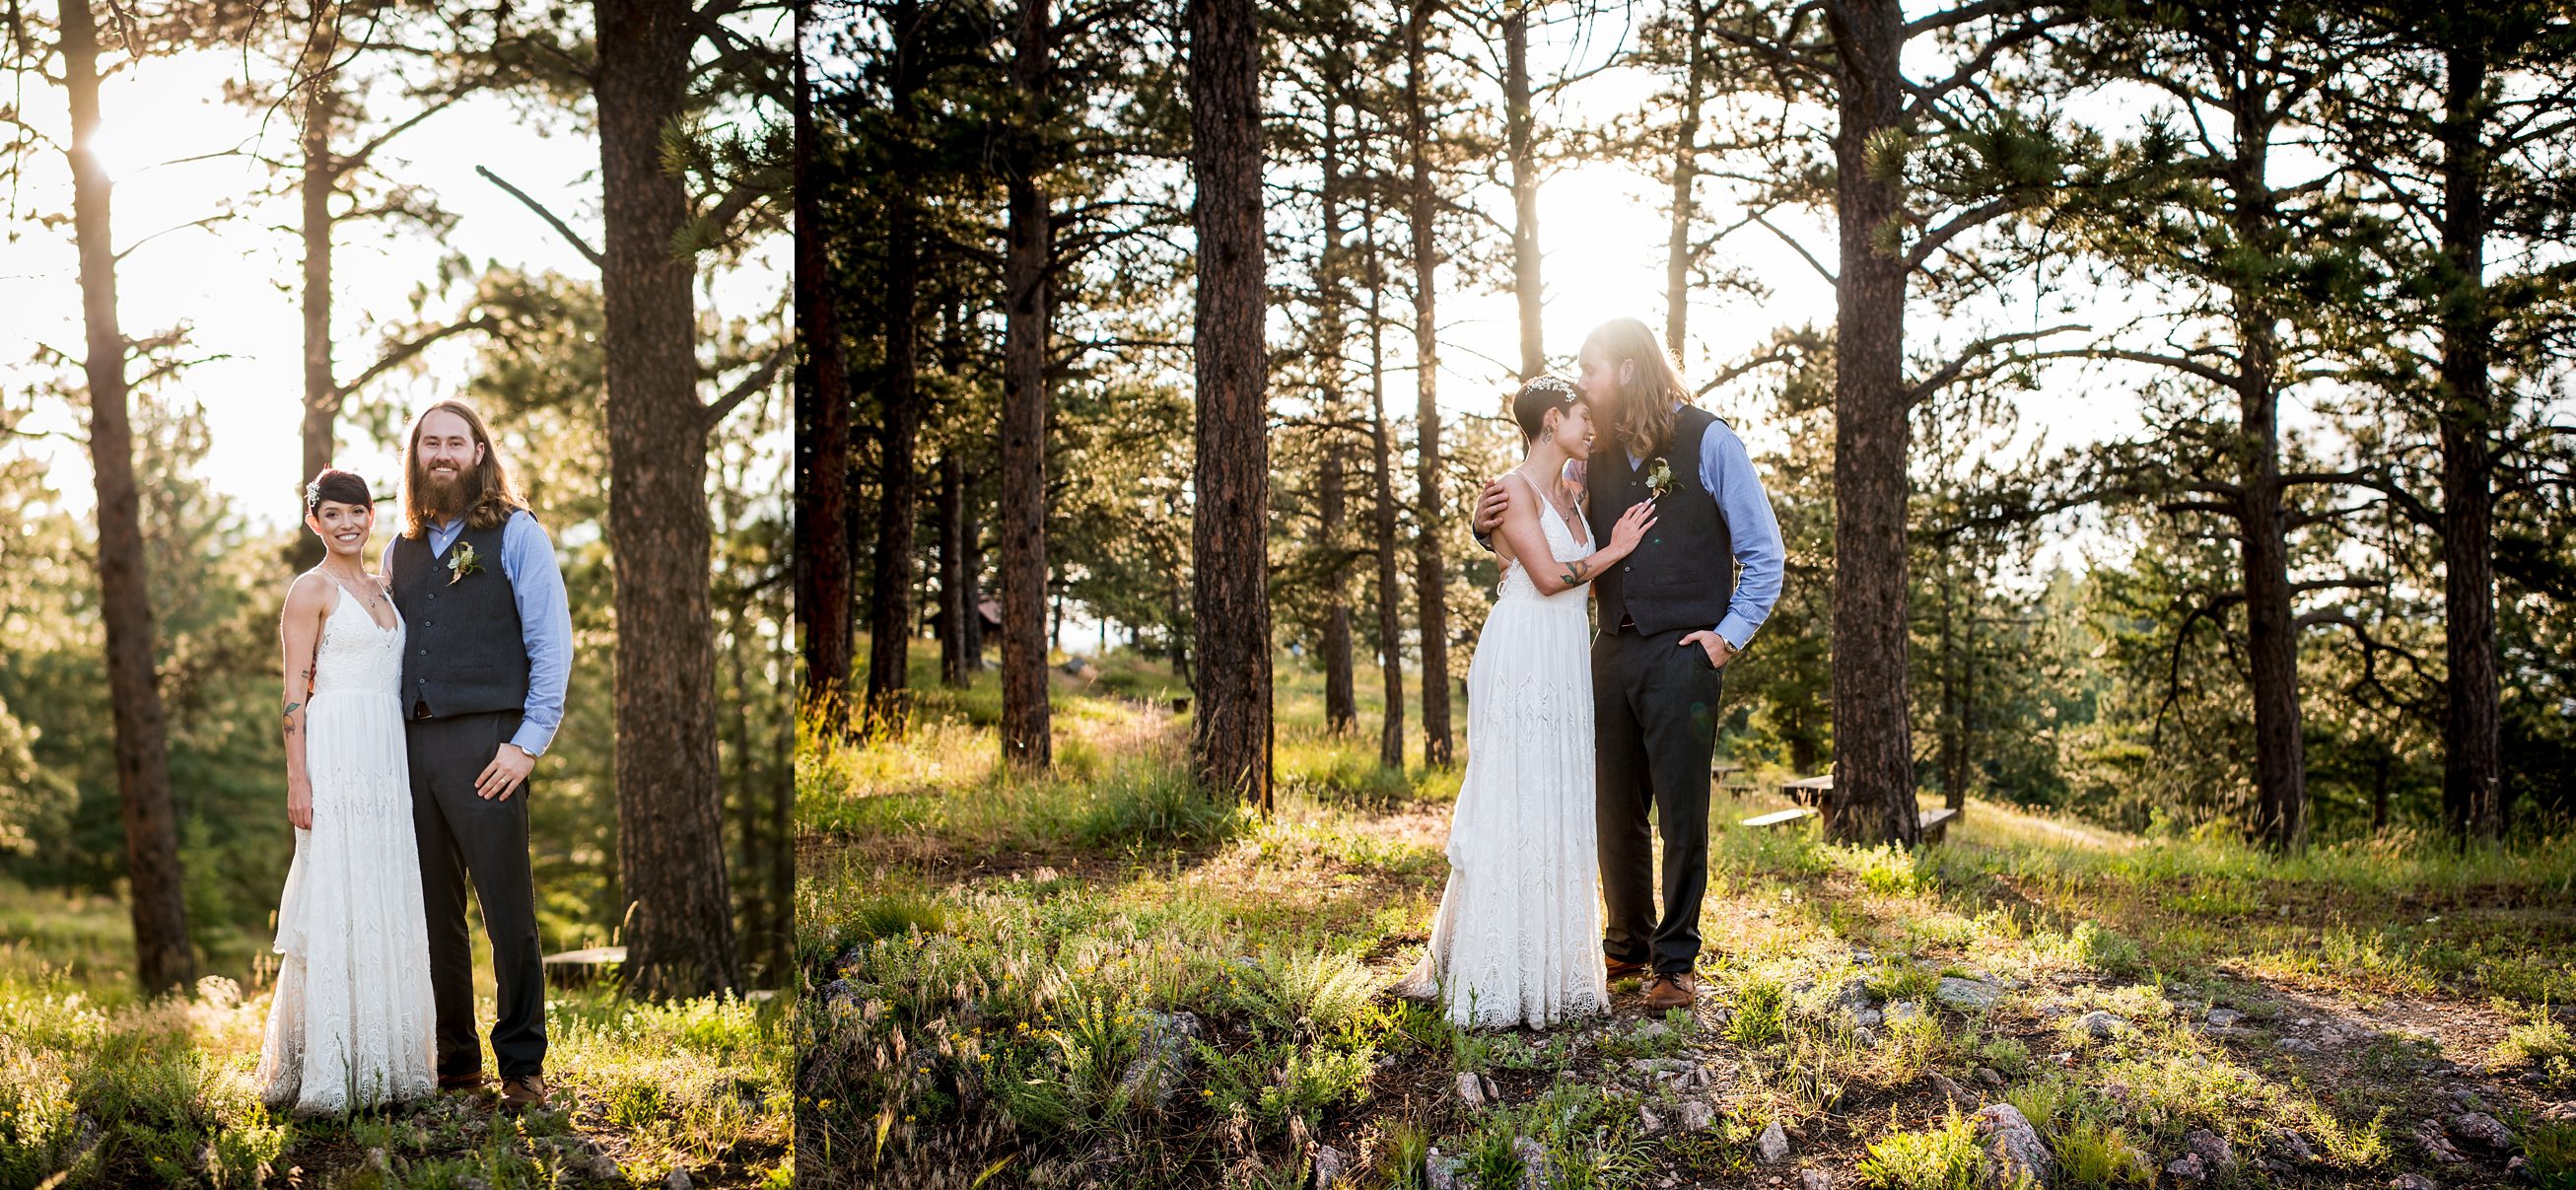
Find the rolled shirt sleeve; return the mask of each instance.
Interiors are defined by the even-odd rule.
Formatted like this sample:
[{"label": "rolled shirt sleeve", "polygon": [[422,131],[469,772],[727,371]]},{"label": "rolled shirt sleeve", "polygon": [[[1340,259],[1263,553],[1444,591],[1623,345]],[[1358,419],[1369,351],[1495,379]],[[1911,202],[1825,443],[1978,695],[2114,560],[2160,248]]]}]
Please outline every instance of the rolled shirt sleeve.
[{"label": "rolled shirt sleeve", "polygon": [[530,512],[520,509],[505,523],[501,559],[521,622],[522,639],[529,661],[528,689],[522,722],[510,741],[532,755],[544,754],[562,721],[572,659],[572,629],[563,577],[548,534]]},{"label": "rolled shirt sleeve", "polygon": [[1701,481],[1714,497],[1728,526],[1734,559],[1743,567],[1726,614],[1713,629],[1735,649],[1742,650],[1767,618],[1783,587],[1786,548],[1773,508],[1743,441],[1722,421],[1715,422],[1701,438]]}]

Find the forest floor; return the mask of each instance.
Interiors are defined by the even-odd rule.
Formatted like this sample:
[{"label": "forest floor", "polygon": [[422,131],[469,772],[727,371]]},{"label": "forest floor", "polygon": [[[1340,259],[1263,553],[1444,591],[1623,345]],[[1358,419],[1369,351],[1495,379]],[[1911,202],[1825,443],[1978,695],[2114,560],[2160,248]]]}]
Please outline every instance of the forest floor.
[{"label": "forest floor", "polygon": [[[547,1024],[552,1108],[504,1115],[491,1095],[454,1094],[350,1117],[300,1118],[263,1108],[252,1082],[270,997],[221,975],[201,980],[194,994],[142,999],[131,989],[131,931],[121,902],[0,887],[0,1189],[167,1186],[476,1190],[593,1185],[665,1186],[680,1171],[696,1186],[783,1186],[790,1183],[792,1119],[790,1020],[782,1005],[723,998],[654,1005],[632,1002],[607,989],[550,989]],[[487,1034],[492,1012],[488,971],[480,973],[482,1030]]]},{"label": "forest floor", "polygon": [[[1945,841],[1917,852],[1824,845],[1811,832],[1745,830],[1733,820],[1786,804],[1764,795],[1717,799],[1699,1005],[1658,1016],[1623,981],[1610,1018],[1551,1030],[1465,1031],[1382,992],[1418,956],[1447,868],[1442,852],[1456,775],[1379,770],[1370,707],[1359,738],[1326,735],[1315,682],[1282,669],[1277,810],[1267,819],[1198,800],[1175,772],[1188,733],[1169,674],[1120,656],[1087,681],[1056,673],[1057,774],[1015,783],[996,773],[994,675],[963,691],[936,690],[927,657],[915,659],[921,725],[902,742],[827,746],[810,737],[800,761],[800,1186],[1164,1185],[1961,1187],[1993,1183],[2009,1138],[2046,1150],[2062,1186],[2576,1186],[2576,839],[2463,856],[2431,841],[2387,835],[2276,861],[2227,838],[2143,839],[1976,799]],[[2010,1138],[2001,1103],[2017,1110],[2030,1132]]]}]

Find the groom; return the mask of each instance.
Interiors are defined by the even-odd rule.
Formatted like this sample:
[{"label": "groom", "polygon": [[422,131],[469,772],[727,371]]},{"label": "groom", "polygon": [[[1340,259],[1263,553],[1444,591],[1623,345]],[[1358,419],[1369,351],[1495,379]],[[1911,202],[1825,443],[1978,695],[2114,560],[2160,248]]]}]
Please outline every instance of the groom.
[{"label": "groom", "polygon": [[[1711,764],[1724,668],[1765,620],[1781,589],[1785,552],[1773,510],[1743,443],[1726,424],[1687,403],[1689,394],[1651,330],[1631,317],[1597,327],[1579,352],[1577,385],[1602,433],[1584,470],[1592,540],[1603,541],[1625,510],[1642,500],[1656,501],[1657,527],[1626,560],[1595,577],[1599,614],[1592,661],[1596,735],[1596,819],[1605,915],[1604,953],[1610,979],[1650,972],[1644,1004],[1654,1012],[1691,1004],[1698,994],[1699,911],[1706,887]],[[1473,522],[1481,542],[1499,525],[1510,494],[1500,483],[1487,485]],[[1662,912],[1657,915],[1649,812],[1660,826]]]},{"label": "groom", "polygon": [[402,531],[388,546],[381,565],[408,630],[401,683],[416,836],[428,929],[439,1087],[447,1090],[482,1086],[481,1048],[474,1031],[473,965],[466,917],[468,877],[482,908],[497,980],[497,1019],[490,1038],[506,1108],[545,1107],[544,989],[529,856],[528,776],[562,720],[572,638],[565,588],[549,539],[511,483],[481,418],[461,400],[430,405],[412,425],[403,457]]}]

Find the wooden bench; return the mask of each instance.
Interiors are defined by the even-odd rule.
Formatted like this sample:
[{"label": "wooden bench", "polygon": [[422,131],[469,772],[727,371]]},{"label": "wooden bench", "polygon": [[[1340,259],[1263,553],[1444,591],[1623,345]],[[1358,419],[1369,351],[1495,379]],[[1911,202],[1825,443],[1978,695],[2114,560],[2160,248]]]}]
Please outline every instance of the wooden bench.
[{"label": "wooden bench", "polygon": [[1921,837],[1926,842],[1938,842],[1945,837],[1947,828],[1960,814],[1960,810],[1944,807],[1931,810],[1922,814],[1920,819]]},{"label": "wooden bench", "polygon": [[1787,781],[1781,785],[1781,794],[1800,806],[1817,806],[1824,802],[1833,789],[1833,777],[1829,774],[1820,776]]},{"label": "wooden bench", "polygon": [[542,965],[547,985],[559,987],[587,985],[598,981],[624,963],[627,949],[623,946],[591,948],[543,956]]},{"label": "wooden bench", "polygon": [[1817,816],[1819,811],[1809,807],[1795,807],[1742,820],[1741,825],[1750,828],[1769,828]]},{"label": "wooden bench", "polygon": [[1750,775],[1745,766],[1739,764],[1721,763],[1713,766],[1712,773],[1716,787],[1731,796],[1738,798],[1753,791],[1754,787]]}]

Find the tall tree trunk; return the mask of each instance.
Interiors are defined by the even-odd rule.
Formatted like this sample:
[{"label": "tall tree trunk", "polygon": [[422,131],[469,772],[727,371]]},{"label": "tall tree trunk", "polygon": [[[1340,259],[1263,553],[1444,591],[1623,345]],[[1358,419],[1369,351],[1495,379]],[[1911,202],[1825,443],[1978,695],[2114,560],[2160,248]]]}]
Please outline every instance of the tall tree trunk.
[{"label": "tall tree trunk", "polygon": [[693,996],[738,988],[741,981],[723,846],[714,705],[710,586],[711,533],[705,487],[708,408],[698,396],[692,258],[672,248],[690,213],[683,178],[664,167],[664,135],[685,113],[696,16],[679,0],[597,0],[595,90],[601,156],[605,383],[610,466],[609,534],[615,555],[615,767],[629,990],[649,998]]},{"label": "tall tree trunk", "polygon": [[1321,644],[1325,669],[1325,709],[1328,732],[1338,735],[1355,729],[1357,716],[1353,667],[1352,614],[1349,598],[1347,536],[1347,440],[1342,428],[1346,411],[1344,389],[1347,331],[1342,267],[1344,180],[1342,172],[1338,95],[1346,81],[1338,76],[1328,80],[1321,144],[1321,205],[1323,241],[1319,250],[1316,281],[1318,292],[1318,365],[1323,375],[1322,400],[1326,425],[1319,479],[1322,541],[1329,565],[1325,586],[1325,620]]},{"label": "tall tree trunk", "polygon": [[917,0],[895,0],[890,15],[894,37],[894,60],[889,100],[895,137],[886,226],[885,350],[879,456],[880,496],[872,563],[870,648],[866,712],[871,729],[899,735],[905,724],[909,649],[912,638],[915,528],[920,500],[916,447],[923,414],[918,371],[919,221],[910,192],[909,127],[917,84],[919,6]]},{"label": "tall tree trunk", "polygon": [[1936,570],[1940,584],[1938,608],[1939,654],[1936,661],[1939,692],[1938,750],[1937,765],[1947,807],[1963,808],[1968,754],[1965,723],[1963,668],[1973,665],[1973,655],[1967,655],[1963,664],[1957,610],[1960,587],[1950,565],[1950,548],[1946,543],[1936,548]]},{"label": "tall tree trunk", "polygon": [[[308,481],[330,464],[336,449],[335,429],[342,402],[335,376],[331,334],[334,219],[330,202],[337,190],[338,166],[329,146],[337,99],[330,74],[318,71],[331,59],[336,42],[325,32],[305,59],[312,76],[305,93],[301,132],[302,174],[299,185],[301,207],[303,358],[302,460],[299,481]],[[289,561],[299,572],[319,564],[326,554],[319,536],[298,532]]]},{"label": "tall tree trunk", "polygon": [[953,445],[943,452],[939,467],[940,487],[938,502],[940,618],[939,638],[941,682],[954,689],[967,685],[966,646],[969,616],[976,614],[967,599],[965,585],[964,532],[965,475],[962,462]]},{"label": "tall tree trunk", "polygon": [[1013,130],[1006,168],[1008,235],[1004,273],[1006,318],[1001,446],[1001,589],[1003,650],[1001,746],[1006,763],[1019,770],[1042,771],[1052,764],[1047,672],[1045,487],[1047,276],[1053,234],[1048,199],[1039,186],[1036,123],[1044,117],[1050,53],[1049,0],[1023,0],[1018,16],[1011,83],[1023,108],[1023,126]]},{"label": "tall tree trunk", "polygon": [[[2278,358],[2274,308],[2253,290],[2267,281],[2241,282],[2233,299],[2232,315],[2242,352],[2234,382],[2239,408],[2238,523],[2256,747],[2257,804],[2255,834],[2268,850],[2293,853],[2305,848],[2308,810],[2297,664],[2298,627],[2291,584],[2285,491],[2280,462]],[[2238,156],[2233,164],[2231,221],[2238,244],[2268,246],[2281,237],[2265,171],[2271,125],[2261,110],[2268,101],[2250,90],[2235,95]]]},{"label": "tall tree trunk", "polygon": [[963,600],[967,610],[963,634],[963,669],[968,681],[984,670],[985,624],[982,578],[985,554],[983,546],[982,497],[978,495],[979,476],[968,475],[962,509],[961,550],[964,566],[962,582]]},{"label": "tall tree trunk", "polygon": [[1513,235],[1514,288],[1519,321],[1520,379],[1527,380],[1544,372],[1543,290],[1537,202],[1539,187],[1534,141],[1534,120],[1527,65],[1528,15],[1517,3],[1503,21],[1506,47],[1505,80],[1507,152],[1512,172],[1511,183],[1515,212]]},{"label": "tall tree trunk", "polygon": [[1406,28],[1407,77],[1405,86],[1410,174],[1408,191],[1414,277],[1414,325],[1417,402],[1417,530],[1415,542],[1416,589],[1423,667],[1424,762],[1434,768],[1454,763],[1448,669],[1444,555],[1439,535],[1444,526],[1439,486],[1440,416],[1436,401],[1438,350],[1436,307],[1436,219],[1438,211],[1429,158],[1428,97],[1425,88],[1428,26],[1435,0],[1415,0]]},{"label": "tall tree trunk", "polygon": [[798,621],[803,634],[806,698],[827,706],[847,693],[854,646],[851,634],[854,594],[850,540],[849,475],[854,433],[851,395],[842,349],[835,288],[821,226],[820,187],[812,178],[816,130],[803,53],[794,58],[796,119],[794,221],[800,360],[797,386],[800,467],[796,489],[798,537],[795,559]]},{"label": "tall tree trunk", "polygon": [[2493,568],[2493,406],[2490,377],[2492,321],[2482,268],[2489,221],[2485,100],[2489,66],[2483,30],[2452,22],[2447,27],[2445,118],[2442,133],[2445,197],[2441,230],[2447,285],[2441,306],[2440,427],[2446,655],[2444,803],[2448,827],[2457,839],[2493,841],[2502,834],[2499,671]]},{"label": "tall tree trunk", "polygon": [[1201,634],[1193,722],[1193,762],[1202,788],[1271,810],[1272,722],[1271,611],[1267,584],[1268,470],[1264,313],[1266,290],[1259,93],[1260,27],[1255,0],[1192,0],[1189,9],[1189,96],[1192,112],[1191,166],[1196,188],[1193,221],[1197,247],[1195,318],[1196,418],[1193,621],[1224,629]]},{"label": "tall tree trunk", "polygon": [[98,43],[94,16],[85,0],[61,0],[59,18],[72,139],[68,155],[73,177],[74,226],[85,333],[84,371],[90,406],[89,442],[97,499],[99,583],[138,981],[147,992],[160,993],[193,983],[196,968],[188,934],[167,756],[164,710],[155,670],[155,643],[133,462],[125,342],[118,320],[111,210],[112,185],[94,146],[100,128]]},{"label": "tall tree trunk", "polygon": [[1687,358],[1687,326],[1689,283],[1692,263],[1691,231],[1696,213],[1693,191],[1698,170],[1699,132],[1702,120],[1704,40],[1708,13],[1705,0],[1691,0],[1692,21],[1686,58],[1682,111],[1674,139],[1667,251],[1667,311],[1664,343],[1677,361]]},{"label": "tall tree trunk", "polygon": [[1879,228],[1902,213],[1895,183],[1876,176],[1866,161],[1873,138],[1898,126],[1904,92],[1899,67],[1903,20],[1896,0],[1838,0],[1827,8],[1834,36],[1839,125],[1835,136],[1840,262],[1837,290],[1834,471],[1836,546],[1832,650],[1835,783],[1825,819],[1834,840],[1915,844],[1919,839],[1906,682],[1889,677],[1908,673],[1907,513],[1910,419],[1902,375],[1904,263],[1872,245]]},{"label": "tall tree trunk", "polygon": [[1364,210],[1364,249],[1368,253],[1371,413],[1377,618],[1379,633],[1383,707],[1379,762],[1382,768],[1400,771],[1404,765],[1405,714],[1398,551],[1398,521],[1394,490],[1394,444],[1387,412],[1384,358],[1383,261],[1375,235],[1378,219],[1373,198]]}]

